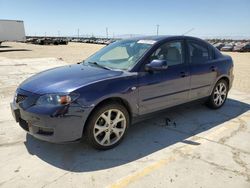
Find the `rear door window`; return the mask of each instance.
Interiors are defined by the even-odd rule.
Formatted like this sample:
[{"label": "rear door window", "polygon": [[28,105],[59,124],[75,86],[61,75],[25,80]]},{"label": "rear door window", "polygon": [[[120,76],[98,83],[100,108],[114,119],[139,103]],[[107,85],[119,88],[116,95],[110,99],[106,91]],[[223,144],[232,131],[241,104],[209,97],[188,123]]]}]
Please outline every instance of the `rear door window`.
[{"label": "rear door window", "polygon": [[200,43],[198,42],[192,41],[188,41],[189,58],[189,62],[193,64],[202,64],[208,62],[211,57],[210,58],[208,46],[205,44]]}]

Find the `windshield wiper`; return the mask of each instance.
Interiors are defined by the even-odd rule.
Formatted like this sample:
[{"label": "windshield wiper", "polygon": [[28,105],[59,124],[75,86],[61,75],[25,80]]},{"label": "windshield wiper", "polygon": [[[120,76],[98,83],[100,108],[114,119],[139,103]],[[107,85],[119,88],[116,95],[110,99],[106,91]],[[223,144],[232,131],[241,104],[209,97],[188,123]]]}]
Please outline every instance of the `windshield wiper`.
[{"label": "windshield wiper", "polygon": [[88,64],[94,65],[101,68],[108,70],[113,70],[111,68],[98,64],[100,63],[94,62],[88,62]]}]

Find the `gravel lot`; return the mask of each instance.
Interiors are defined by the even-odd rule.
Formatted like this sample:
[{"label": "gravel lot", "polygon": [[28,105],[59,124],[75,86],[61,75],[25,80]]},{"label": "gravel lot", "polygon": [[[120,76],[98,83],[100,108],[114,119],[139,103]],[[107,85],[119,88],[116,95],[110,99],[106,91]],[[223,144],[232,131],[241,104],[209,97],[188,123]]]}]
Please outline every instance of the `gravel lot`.
[{"label": "gravel lot", "polygon": [[[216,111],[211,110],[200,104],[187,105],[172,109],[148,120],[134,125],[130,129],[126,138],[121,145],[111,150],[105,151],[98,151],[91,148],[84,143],[66,144],[52,144],[34,139],[23,131],[14,121],[11,115],[9,104],[13,97],[14,91],[20,82],[31,75],[46,69],[71,63],[75,63],[85,58],[102,47],[101,45],[70,43],[66,46],[42,46],[20,43],[3,43],[0,49],[0,100],[0,147],[0,187],[114,187],[203,187],[215,187],[250,188],[250,182],[250,58],[250,53],[226,53],[233,57],[235,64],[234,70],[235,78],[233,87],[229,94],[229,98],[224,107]],[[175,122],[176,126],[165,126],[163,121],[166,117]]]},{"label": "gravel lot", "polygon": [[67,45],[37,45],[26,43],[22,43],[4,42],[6,43],[2,43],[2,48],[0,45],[0,57],[5,57],[14,59],[33,58],[48,58],[52,57],[62,59],[66,62],[72,64],[83,60],[89,56],[103,47],[104,45],[89,44],[77,43],[70,43]]}]

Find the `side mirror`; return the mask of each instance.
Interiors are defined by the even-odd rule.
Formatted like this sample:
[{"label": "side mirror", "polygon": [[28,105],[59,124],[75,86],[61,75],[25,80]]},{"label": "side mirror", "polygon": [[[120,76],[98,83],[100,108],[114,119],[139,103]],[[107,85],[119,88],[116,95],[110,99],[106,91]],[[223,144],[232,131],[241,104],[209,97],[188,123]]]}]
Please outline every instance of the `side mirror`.
[{"label": "side mirror", "polygon": [[158,71],[162,71],[167,69],[168,68],[167,61],[165,60],[153,60],[148,64],[146,64],[145,69],[147,71],[151,72]]}]

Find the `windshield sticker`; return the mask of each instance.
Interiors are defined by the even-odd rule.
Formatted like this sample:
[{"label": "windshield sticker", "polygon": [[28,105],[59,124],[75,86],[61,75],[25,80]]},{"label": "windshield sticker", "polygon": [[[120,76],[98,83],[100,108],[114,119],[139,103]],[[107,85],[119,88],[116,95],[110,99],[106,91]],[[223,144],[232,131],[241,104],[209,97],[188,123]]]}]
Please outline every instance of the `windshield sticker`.
[{"label": "windshield sticker", "polygon": [[136,43],[149,44],[153,44],[157,41],[151,40],[140,40]]}]

